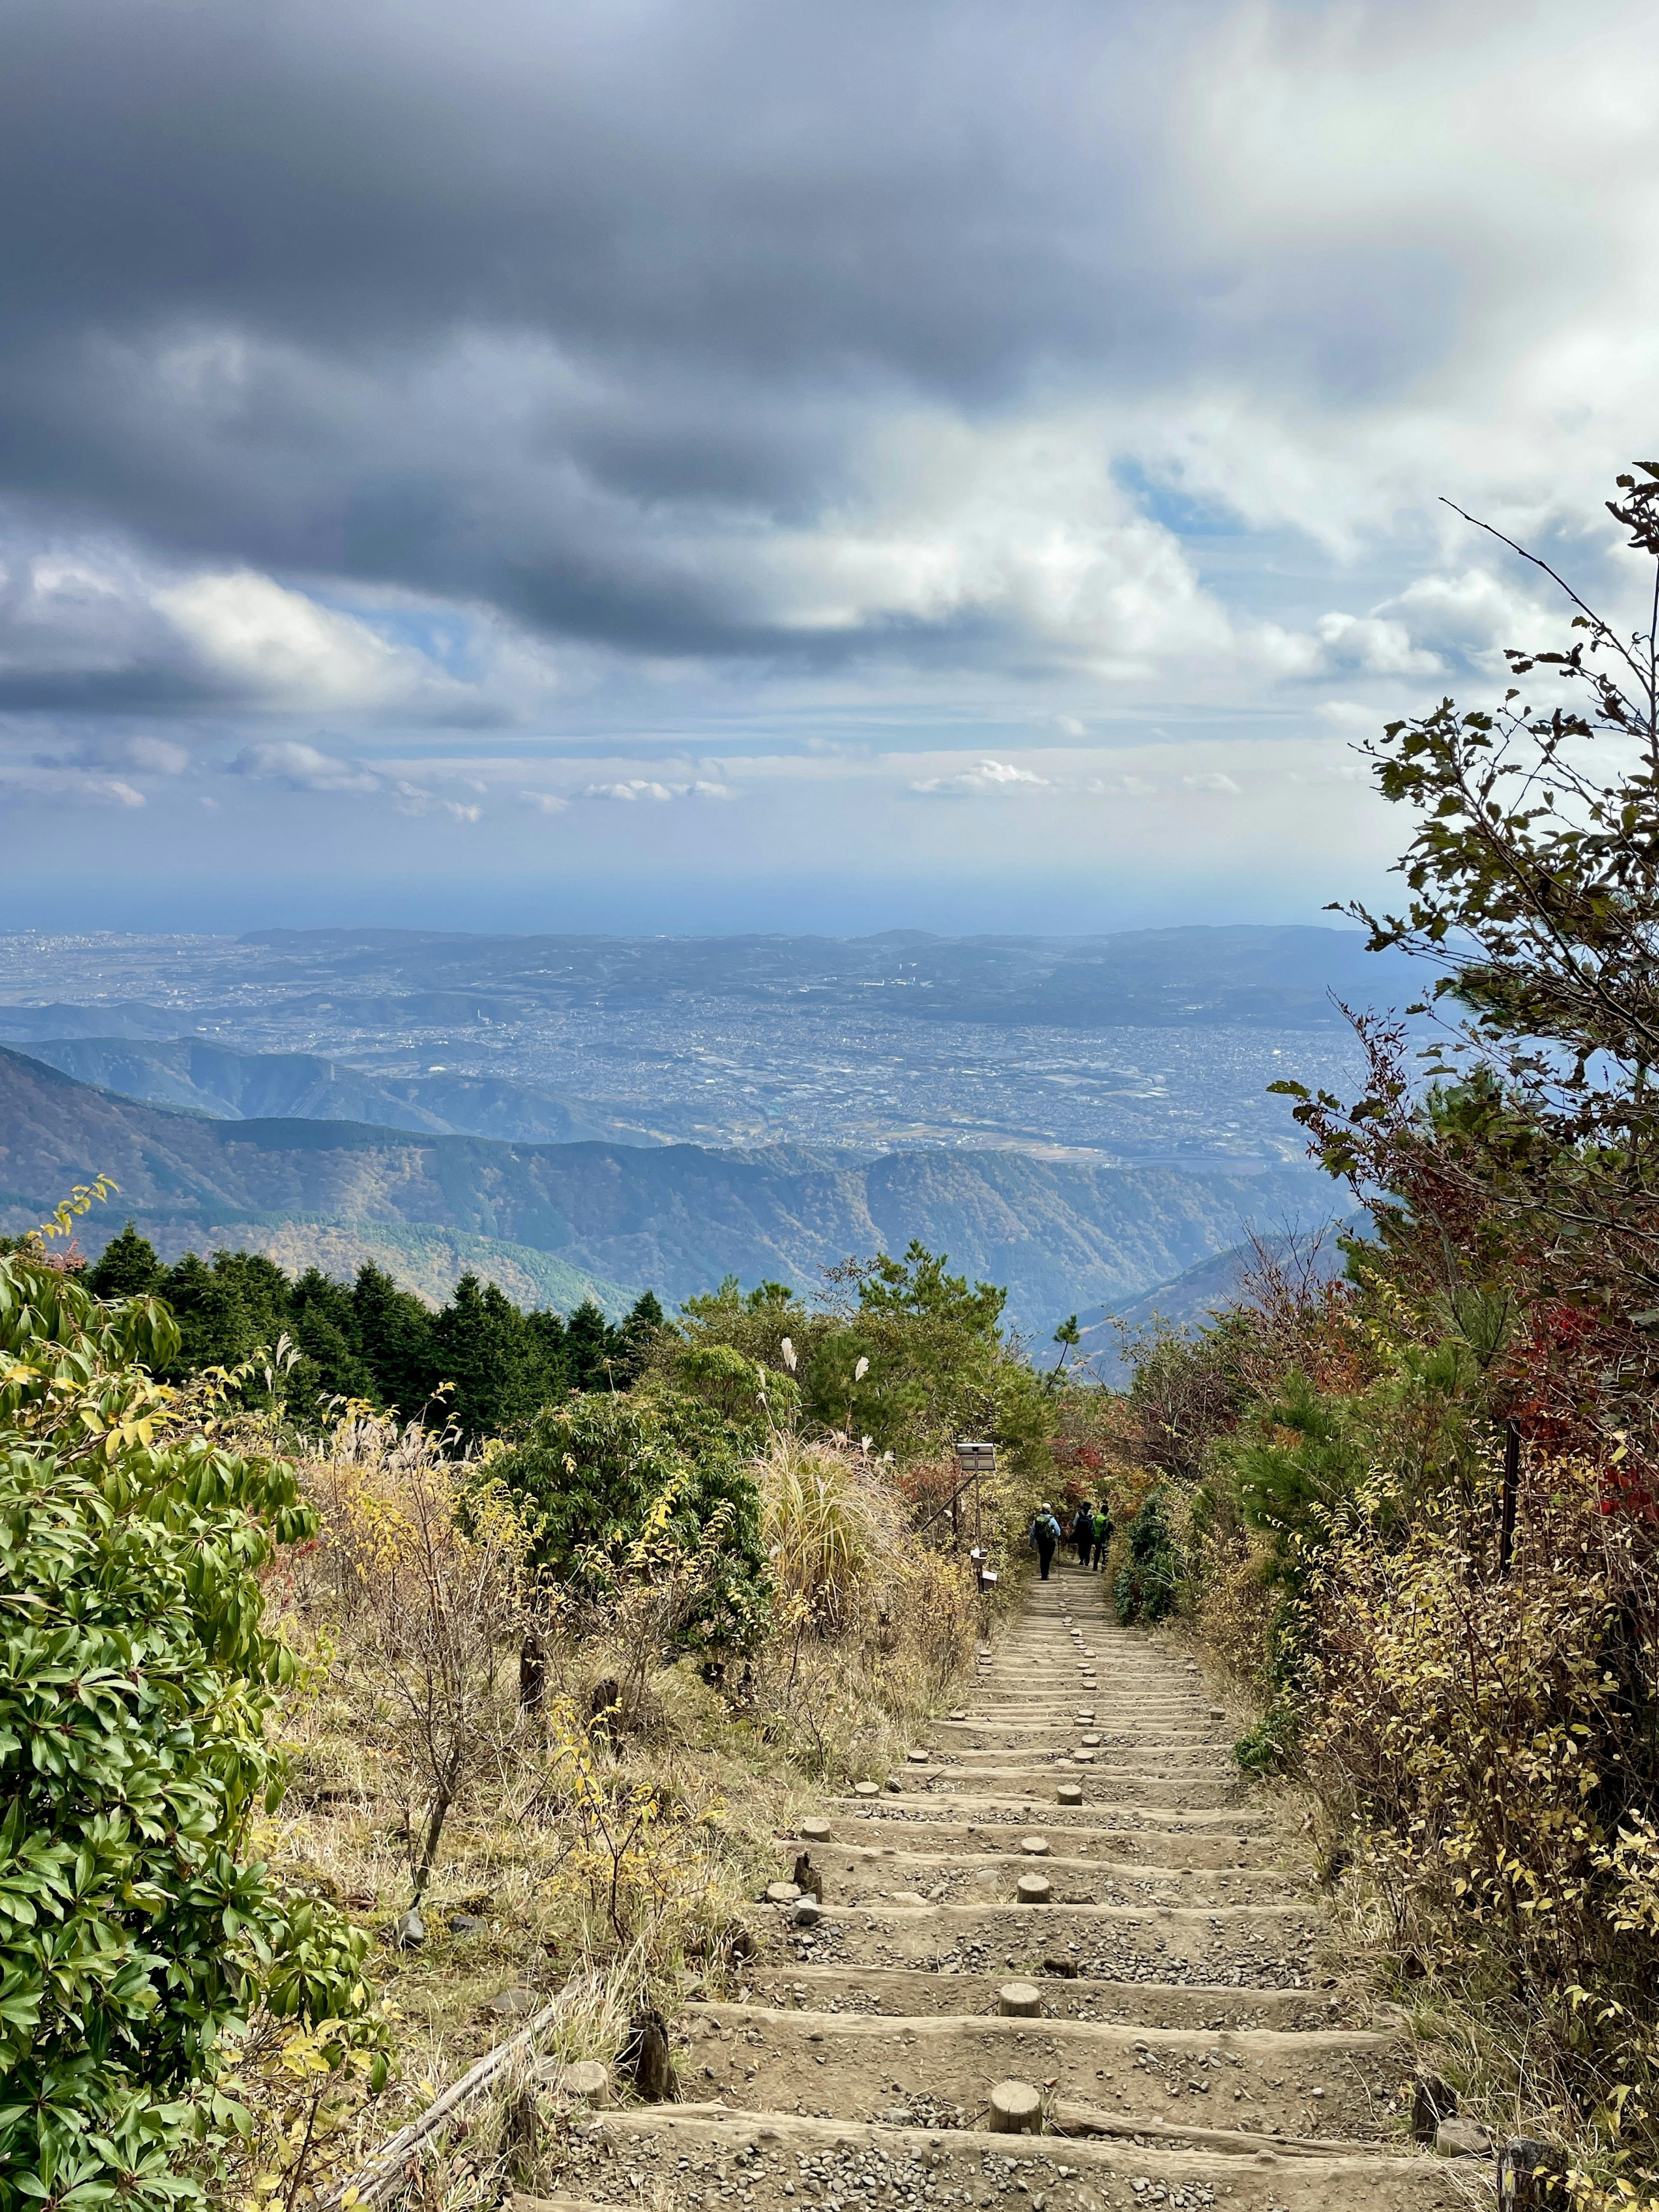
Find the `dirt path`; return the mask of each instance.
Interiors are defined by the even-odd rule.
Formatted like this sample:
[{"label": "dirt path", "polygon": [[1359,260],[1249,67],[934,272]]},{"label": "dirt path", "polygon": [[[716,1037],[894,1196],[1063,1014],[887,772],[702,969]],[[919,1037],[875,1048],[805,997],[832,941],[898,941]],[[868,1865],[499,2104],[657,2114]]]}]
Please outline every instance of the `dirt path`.
[{"label": "dirt path", "polygon": [[[1102,2212],[1102,2208],[1234,2206],[1241,2212],[1425,2212],[1470,2201],[1463,2173],[1407,2147],[1387,2106],[1409,2062],[1400,2045],[1370,2028],[1364,2002],[1328,1982],[1314,1961],[1323,1910],[1305,1874],[1285,1864],[1231,1763],[1226,1725],[1209,1707],[1197,1669],[1108,1622],[1103,1580],[1059,1563],[994,1656],[982,1656],[973,1703],[937,1723],[902,1775],[825,1804],[804,1838],[780,1843],[781,1877],[805,1847],[824,1880],[824,1911],[815,1926],[799,1926],[787,1903],[739,2003],[693,2005],[676,2056],[681,2102],[611,2112],[574,2131],[560,2203],[701,2205],[711,2212],[1002,2203],[1008,2212]],[[994,2130],[992,2088],[1012,2079],[1042,2096],[1042,2135]],[[1047,1902],[1016,1902],[1021,1877],[1046,1880]]]}]

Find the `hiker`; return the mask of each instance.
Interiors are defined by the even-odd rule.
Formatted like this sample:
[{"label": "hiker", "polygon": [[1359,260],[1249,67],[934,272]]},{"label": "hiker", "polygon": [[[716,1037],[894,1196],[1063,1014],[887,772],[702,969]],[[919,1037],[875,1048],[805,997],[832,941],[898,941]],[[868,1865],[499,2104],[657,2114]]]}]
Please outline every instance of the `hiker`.
[{"label": "hiker", "polygon": [[1070,1534],[1071,1540],[1076,1544],[1079,1567],[1087,1568],[1092,1536],[1094,1510],[1092,1504],[1086,1498],[1079,1505]]},{"label": "hiker", "polygon": [[1091,1572],[1103,1568],[1112,1534],[1112,1525],[1107,1502],[1103,1499],[1093,1515],[1088,1565]]},{"label": "hiker", "polygon": [[1054,1550],[1060,1539],[1060,1528],[1049,1504],[1045,1502],[1041,1507],[1031,1528],[1030,1541],[1039,1558],[1041,1580],[1048,1581]]}]

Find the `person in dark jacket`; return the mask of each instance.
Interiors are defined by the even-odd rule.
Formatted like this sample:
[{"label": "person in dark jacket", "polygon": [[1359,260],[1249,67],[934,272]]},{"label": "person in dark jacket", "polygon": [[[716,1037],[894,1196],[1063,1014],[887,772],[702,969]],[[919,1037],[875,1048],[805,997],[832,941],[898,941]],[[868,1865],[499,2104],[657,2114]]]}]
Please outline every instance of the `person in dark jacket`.
[{"label": "person in dark jacket", "polygon": [[1103,1568],[1112,1534],[1112,1525],[1107,1504],[1103,1499],[1093,1515],[1089,1563],[1091,1571]]},{"label": "person in dark jacket", "polygon": [[1041,1580],[1048,1580],[1055,1547],[1060,1540],[1060,1527],[1049,1504],[1043,1503],[1031,1528],[1030,1541],[1039,1558]]},{"label": "person in dark jacket", "polygon": [[1092,1537],[1094,1510],[1091,1502],[1085,1498],[1079,1506],[1070,1533],[1071,1539],[1076,1545],[1079,1566],[1087,1568]]}]

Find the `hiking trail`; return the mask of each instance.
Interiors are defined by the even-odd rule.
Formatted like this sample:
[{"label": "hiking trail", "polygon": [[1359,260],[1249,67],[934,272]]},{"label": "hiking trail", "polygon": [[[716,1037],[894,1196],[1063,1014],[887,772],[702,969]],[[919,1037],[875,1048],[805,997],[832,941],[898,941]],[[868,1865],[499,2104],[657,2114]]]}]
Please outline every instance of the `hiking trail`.
[{"label": "hiking trail", "polygon": [[[1412,2063],[1404,2041],[1374,2023],[1370,1998],[1315,1963],[1328,1916],[1315,1885],[1237,1771],[1224,1715],[1211,1706],[1198,1668],[1141,1632],[1108,1625],[1106,1580],[1060,1559],[994,1652],[981,1645],[971,1701],[935,1722],[900,1774],[830,1801],[779,1848],[782,1878],[805,1848],[824,1883],[822,1917],[804,1927],[786,1899],[735,2002],[692,2002],[675,2029],[679,2101],[604,2112],[571,2129],[556,2197],[519,2204],[702,2206],[708,2212],[848,2212],[852,2206],[1005,2206],[1009,2212],[1224,2206],[1239,2212],[1431,2212],[1469,2203],[1475,2158],[1451,2162],[1413,2149],[1390,2102]],[[1001,2131],[1040,2099],[1041,2134]]]}]

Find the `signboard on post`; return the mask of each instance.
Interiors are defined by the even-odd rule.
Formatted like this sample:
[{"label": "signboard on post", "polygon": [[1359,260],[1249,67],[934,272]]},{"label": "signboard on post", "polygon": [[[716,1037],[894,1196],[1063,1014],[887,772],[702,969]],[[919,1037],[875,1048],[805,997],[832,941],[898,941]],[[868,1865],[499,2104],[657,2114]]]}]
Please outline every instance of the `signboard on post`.
[{"label": "signboard on post", "polygon": [[989,1442],[959,1440],[955,1446],[959,1480],[957,1490],[951,1502],[952,1532],[959,1536],[961,1528],[959,1504],[961,1499],[971,1486],[973,1510],[973,1534],[976,1545],[982,1538],[981,1477],[995,1473],[995,1444]]}]

